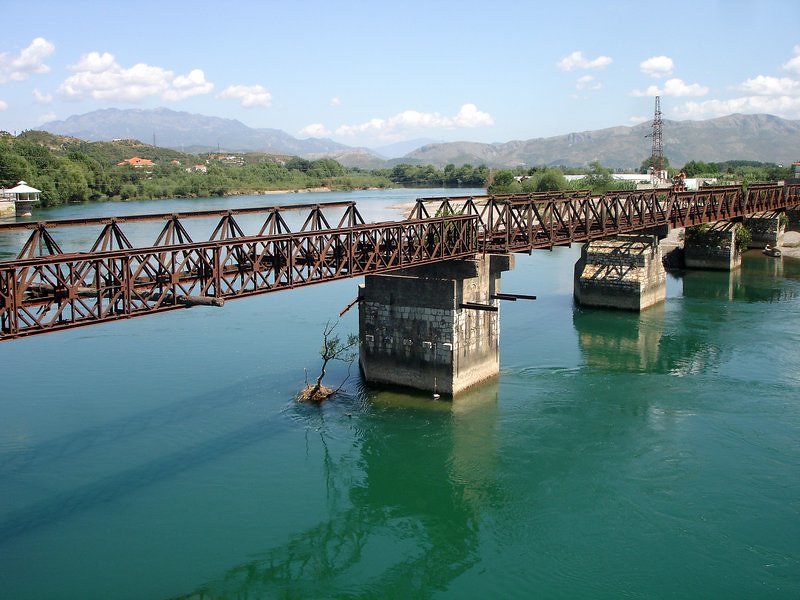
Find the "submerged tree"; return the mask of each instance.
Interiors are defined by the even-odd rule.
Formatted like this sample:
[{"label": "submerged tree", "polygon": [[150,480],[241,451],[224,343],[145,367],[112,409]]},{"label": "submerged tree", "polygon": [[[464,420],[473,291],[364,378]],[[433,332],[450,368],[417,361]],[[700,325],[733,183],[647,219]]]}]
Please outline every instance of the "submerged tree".
[{"label": "submerged tree", "polygon": [[[328,321],[323,330],[323,341],[320,351],[322,362],[320,372],[314,384],[307,384],[299,395],[300,400],[307,401],[320,402],[339,392],[350,375],[350,368],[357,356],[358,336],[354,334],[349,334],[346,340],[342,340],[339,335],[333,333],[339,321],[332,323]],[[335,389],[323,385],[323,380],[327,373],[327,366],[332,361],[340,361],[348,363],[348,375],[342,383]]]}]

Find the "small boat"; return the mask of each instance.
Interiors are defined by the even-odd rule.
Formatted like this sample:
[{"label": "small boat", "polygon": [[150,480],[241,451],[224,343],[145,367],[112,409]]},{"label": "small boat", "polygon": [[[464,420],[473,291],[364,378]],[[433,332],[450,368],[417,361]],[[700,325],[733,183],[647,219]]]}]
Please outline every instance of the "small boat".
[{"label": "small boat", "polygon": [[763,248],[763,253],[768,256],[775,257],[781,257],[781,253],[780,249],[771,247],[770,245],[766,245],[764,249]]}]

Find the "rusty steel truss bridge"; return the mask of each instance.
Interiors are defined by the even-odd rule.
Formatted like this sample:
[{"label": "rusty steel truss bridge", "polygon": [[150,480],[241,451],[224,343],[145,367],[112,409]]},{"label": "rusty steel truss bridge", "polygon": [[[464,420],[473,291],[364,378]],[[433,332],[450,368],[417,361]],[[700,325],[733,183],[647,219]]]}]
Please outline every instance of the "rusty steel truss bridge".
[{"label": "rusty steel truss bridge", "polygon": [[[800,205],[800,185],[759,184],[748,187],[708,187],[692,193],[652,190],[608,193],[598,197],[587,191],[418,199],[408,219],[366,224],[353,202],[344,202],[86,219],[0,224],[0,235],[30,232],[16,259],[0,261],[0,341],[173,310],[197,304],[218,304],[233,299],[488,253],[526,252],[659,227],[683,227],[780,211]],[[64,252],[57,241],[57,231],[71,226],[101,231],[91,247],[84,251]],[[153,244],[136,248],[123,229],[141,222],[164,222]],[[220,219],[207,241],[193,241],[184,226],[188,219]],[[256,233],[246,233],[236,219],[246,215],[264,222]],[[302,225],[290,230],[286,213],[305,215]]]}]

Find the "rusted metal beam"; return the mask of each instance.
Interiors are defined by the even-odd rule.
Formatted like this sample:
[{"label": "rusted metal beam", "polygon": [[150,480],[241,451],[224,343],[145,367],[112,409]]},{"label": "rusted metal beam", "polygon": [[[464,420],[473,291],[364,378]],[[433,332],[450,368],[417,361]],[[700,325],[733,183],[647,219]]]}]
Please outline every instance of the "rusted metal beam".
[{"label": "rusted metal beam", "polygon": [[0,223],[0,233],[7,231],[30,230],[43,226],[49,229],[68,227],[77,227],[99,225],[148,222],[155,221],[166,221],[174,218],[181,219],[189,219],[219,217],[227,215],[261,214],[273,212],[289,212],[320,209],[330,209],[341,208],[352,209],[356,203],[352,201],[338,201],[334,202],[285,205],[278,205],[263,207],[253,207],[165,213],[159,213],[78,219],[67,219],[51,221],[33,221],[14,223]]},{"label": "rusted metal beam", "polygon": [[[338,229],[301,232],[271,236],[256,236],[138,248],[125,248],[102,252],[53,255],[0,263],[0,340],[176,309],[182,298],[232,299],[340,279],[474,255],[477,250],[475,217],[454,216],[426,221],[362,225]],[[422,239],[424,243],[414,244],[412,239]]]},{"label": "rusted metal beam", "polygon": [[[17,259],[0,262],[0,341],[182,308],[187,302],[212,303],[352,277],[467,257],[484,252],[526,252],[664,225],[678,227],[737,218],[800,205],[800,186],[752,185],[745,191],[736,187],[712,187],[693,192],[672,193],[655,190],[616,192],[593,198],[587,191],[537,194],[446,198],[433,211],[430,200],[419,201],[411,219],[366,225],[352,202],[204,212],[26,224],[14,226],[33,231]],[[106,225],[90,252],[64,253],[49,233],[49,229],[79,224]],[[133,248],[118,223],[157,219],[165,223],[153,247]],[[221,216],[210,241],[192,242],[180,219]],[[268,218],[257,235],[247,236],[232,215],[267,211]],[[289,209],[310,210],[301,231],[291,232],[280,214]],[[324,205],[347,209],[335,229],[321,209]],[[522,295],[497,294],[495,299],[533,299]],[[486,304],[466,303],[466,309],[491,310]]]},{"label": "rusted metal beam", "polygon": [[521,299],[526,300],[535,300],[538,298],[534,295],[530,295],[507,293],[498,293],[490,295],[490,299],[495,299],[511,301],[516,301]]},{"label": "rusted metal beam", "polygon": [[466,302],[459,304],[459,308],[470,310],[476,310],[490,312],[498,312],[498,307],[496,306],[478,303],[472,302]]},{"label": "rusted metal beam", "polygon": [[353,301],[348,304],[344,309],[340,311],[339,316],[339,317],[343,317],[350,309],[360,301],[360,297],[356,297]]}]

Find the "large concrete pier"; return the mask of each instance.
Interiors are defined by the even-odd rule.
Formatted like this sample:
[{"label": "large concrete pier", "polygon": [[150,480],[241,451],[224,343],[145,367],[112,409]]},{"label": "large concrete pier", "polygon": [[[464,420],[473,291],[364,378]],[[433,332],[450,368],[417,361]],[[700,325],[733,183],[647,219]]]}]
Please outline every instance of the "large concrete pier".
[{"label": "large concrete pier", "polygon": [[486,255],[470,260],[453,261],[381,275],[368,275],[359,291],[360,363],[366,382],[413,388],[442,394],[453,395],[497,375],[499,371],[499,303],[495,296],[500,290],[500,273],[513,268],[513,255]]},{"label": "large concrete pier", "polygon": [[762,213],[749,218],[744,221],[745,226],[750,230],[752,237],[749,248],[762,248],[769,246],[776,248],[783,245],[785,226],[789,219],[782,213]]},{"label": "large concrete pier", "polygon": [[575,265],[574,280],[574,295],[577,302],[582,305],[640,311],[663,301],[666,296],[666,275],[662,265],[661,250],[656,236],[631,235],[608,239],[591,241],[583,246],[581,257]]},{"label": "large concrete pier", "polygon": [[707,228],[694,231],[690,228],[686,229],[684,244],[684,258],[686,269],[724,270],[730,271],[738,268],[741,264],[741,255],[736,246],[736,224],[728,221],[721,221]]}]

